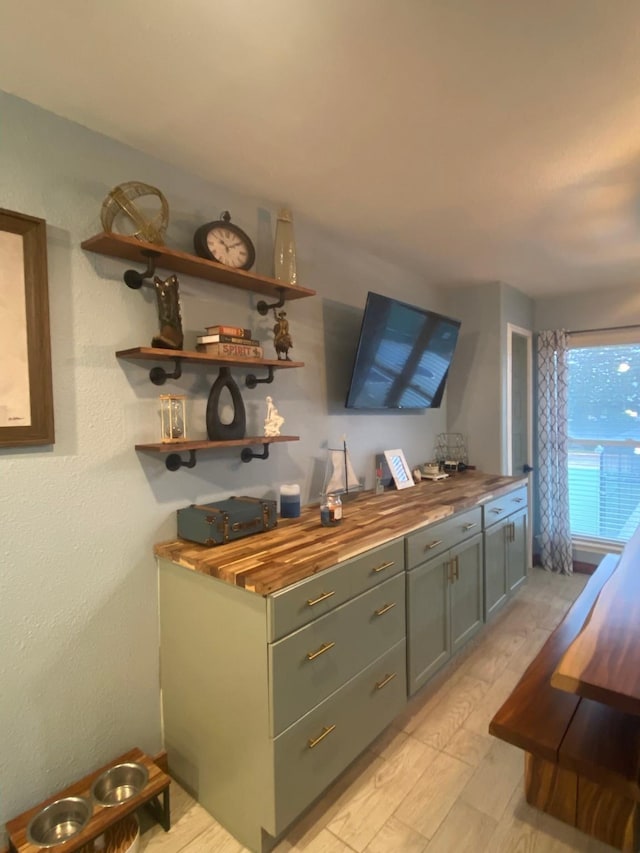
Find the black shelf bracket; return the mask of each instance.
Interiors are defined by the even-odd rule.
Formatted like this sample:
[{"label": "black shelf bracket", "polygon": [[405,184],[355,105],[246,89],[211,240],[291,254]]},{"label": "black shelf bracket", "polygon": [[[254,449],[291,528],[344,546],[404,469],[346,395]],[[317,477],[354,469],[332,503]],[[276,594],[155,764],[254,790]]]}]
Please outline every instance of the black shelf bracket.
[{"label": "black shelf bracket", "polygon": [[255,388],[258,384],[263,383],[269,384],[273,382],[274,376],[274,369],[273,365],[268,365],[268,373],[267,377],[263,378],[258,378],[253,374],[248,374],[245,379],[245,383],[247,387],[251,389]]},{"label": "black shelf bracket", "polygon": [[253,451],[247,447],[243,448],[241,455],[241,460],[246,463],[247,463],[254,459],[265,459],[265,460],[269,458],[269,445],[268,443],[264,445],[263,452],[260,454]]},{"label": "black shelf bracket", "polygon": [[149,373],[149,377],[152,383],[159,386],[164,384],[168,378],[174,379],[178,379],[182,376],[181,361],[178,357],[175,360],[175,370],[171,373],[167,372],[163,367],[158,366],[151,369]]},{"label": "black shelf bracket", "polygon": [[141,273],[134,269],[125,270],[123,277],[125,284],[132,289],[140,289],[146,279],[150,278],[155,274],[156,266],[156,259],[160,257],[160,253],[152,250],[143,249],[140,254],[147,259],[147,267],[145,271]]},{"label": "black shelf bracket", "polygon": [[196,454],[195,450],[190,450],[188,461],[184,461],[178,453],[172,453],[168,455],[165,462],[166,466],[169,471],[178,471],[181,467],[192,468],[196,466]]},{"label": "black shelf bracket", "polygon": [[278,303],[267,304],[264,300],[260,300],[257,304],[257,309],[259,313],[263,316],[267,315],[270,309],[275,308],[279,308],[284,306],[285,302],[284,296],[285,292],[284,288],[277,288],[280,295]]}]

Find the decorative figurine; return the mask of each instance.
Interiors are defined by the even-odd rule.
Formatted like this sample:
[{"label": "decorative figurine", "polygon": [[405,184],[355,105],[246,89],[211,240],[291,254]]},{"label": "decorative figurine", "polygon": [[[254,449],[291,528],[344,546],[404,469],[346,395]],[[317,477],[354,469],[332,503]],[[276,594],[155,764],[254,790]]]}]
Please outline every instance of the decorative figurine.
[{"label": "decorative figurine", "polygon": [[264,422],[264,435],[267,437],[280,436],[280,430],[284,422],[284,418],[279,414],[271,396],[267,396],[266,399],[267,408],[266,415]]},{"label": "decorative figurine", "polygon": [[[101,221],[105,232],[114,232],[114,224],[119,224],[129,220],[127,229],[118,231],[146,242],[163,245],[169,218],[169,207],[166,199],[160,190],[143,182],[131,181],[119,185],[112,189],[103,202],[101,213]],[[134,200],[144,196],[154,196],[158,198],[161,210],[151,216],[134,204]],[[130,230],[132,223],[134,230]]]},{"label": "decorative figurine", "polygon": [[288,355],[288,350],[293,346],[289,329],[289,324],[286,318],[286,312],[282,310],[277,313],[274,307],[274,314],[276,318],[276,322],[273,329],[274,333],[274,345],[277,355],[278,360],[291,360]]},{"label": "decorative figurine", "polygon": [[164,281],[156,276],[154,280],[157,302],[160,327],[160,333],[152,338],[152,347],[179,350],[183,347],[183,333],[181,319],[179,289],[177,275],[172,275]]}]

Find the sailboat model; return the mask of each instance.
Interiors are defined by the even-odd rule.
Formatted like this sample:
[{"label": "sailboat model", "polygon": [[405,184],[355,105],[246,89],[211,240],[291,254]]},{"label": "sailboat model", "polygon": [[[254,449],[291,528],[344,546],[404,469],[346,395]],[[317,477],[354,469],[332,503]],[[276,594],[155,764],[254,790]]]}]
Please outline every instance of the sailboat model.
[{"label": "sailboat model", "polygon": [[345,435],[342,448],[328,448],[329,455],[326,469],[323,494],[348,494],[363,488],[353,468],[348,452]]}]

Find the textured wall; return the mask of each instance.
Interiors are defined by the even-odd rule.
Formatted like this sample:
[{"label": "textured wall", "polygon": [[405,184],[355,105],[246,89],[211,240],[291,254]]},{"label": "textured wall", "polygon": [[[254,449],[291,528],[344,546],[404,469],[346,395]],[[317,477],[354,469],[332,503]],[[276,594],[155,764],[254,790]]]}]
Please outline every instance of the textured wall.
[{"label": "textured wall", "polygon": [[[175,535],[175,509],[188,503],[243,493],[274,496],[281,482],[299,481],[305,503],[316,501],[326,442],[348,436],[356,471],[372,483],[373,454],[387,447],[402,447],[411,465],[431,457],[435,435],[445,428],[444,412],[367,414],[344,412],[343,401],[366,293],[371,289],[442,311],[443,300],[417,276],[389,265],[306,222],[295,219],[301,283],[318,291],[318,297],[292,302],[288,308],[294,344],[291,356],[308,364],[304,370],[279,371],[273,385],[244,392],[250,432],[262,432],[265,393],[271,393],[286,420],[284,432],[301,436],[301,442],[272,446],[270,460],[241,464],[237,450],[201,453],[196,468],[169,474],[159,457],[135,453],[134,443],[159,440],[158,389],[147,380],[150,364],[116,361],[115,350],[148,344],[158,327],[152,291],[129,291],[120,281],[125,263],[81,251],[79,242],[99,230],[100,203],[112,185],[135,178],[161,187],[172,207],[168,244],[189,250],[194,229],[227,208],[258,245],[257,270],[269,272],[274,213],[282,199],[252,199],[234,195],[0,92],[0,195],[3,207],[47,219],[56,445],[50,448],[0,450],[2,541],[0,548],[0,691],[0,824],[133,745],[152,753],[161,747],[158,671],[157,592],[152,543]],[[253,308],[257,298],[229,288],[182,277],[181,288],[186,347],[193,346],[202,326],[222,321],[251,327],[266,340],[274,318],[260,318]],[[192,365],[181,382],[163,388],[189,395],[190,434],[203,438],[206,396],[214,374]]]}]

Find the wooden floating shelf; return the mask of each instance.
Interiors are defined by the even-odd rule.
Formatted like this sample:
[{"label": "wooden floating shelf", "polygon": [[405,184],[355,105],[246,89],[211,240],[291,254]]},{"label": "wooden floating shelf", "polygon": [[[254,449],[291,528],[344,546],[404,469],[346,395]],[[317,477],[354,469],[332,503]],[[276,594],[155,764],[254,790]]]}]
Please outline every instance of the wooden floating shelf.
[{"label": "wooden floating shelf", "polygon": [[87,239],[81,243],[83,249],[99,254],[145,264],[149,256],[142,253],[153,253],[156,259],[157,266],[167,270],[215,282],[278,299],[282,297],[288,301],[316,295],[316,291],[299,286],[287,284],[276,279],[241,270],[237,270],[191,254],[159,245],[144,242],[132,237],[111,233],[102,232]]},{"label": "wooden floating shelf", "polygon": [[246,437],[242,439],[222,441],[213,441],[203,440],[142,444],[135,445],[135,450],[161,453],[179,453],[183,451],[191,451],[238,446],[263,445],[267,444],[295,441],[299,441],[299,436],[280,435],[271,437],[264,436]]},{"label": "wooden floating shelf", "polygon": [[244,366],[251,367],[262,366],[283,369],[304,367],[304,362],[300,362],[272,359],[238,359],[221,357],[193,351],[173,350],[149,347],[136,347],[116,352],[116,357],[124,359],[157,360],[179,360],[190,363],[204,363],[216,366]]},{"label": "wooden floating shelf", "polygon": [[[165,798],[164,816],[168,822],[164,828],[168,831],[169,809],[168,793],[171,780],[151,759],[140,750],[135,748],[80,780],[34,807],[8,822],[6,826],[11,853],[42,853],[44,847],[31,843],[26,837],[27,827],[32,818],[46,806],[59,799],[74,796],[86,797],[91,802],[92,814],[86,827],[73,837],[55,846],[52,850],[70,853],[80,849],[103,833],[107,829],[133,812],[142,805],[150,804],[162,793]],[[145,765],[149,775],[147,783],[141,793],[115,806],[104,806],[91,801],[91,790],[94,780],[109,768],[125,762],[135,762]],[[156,818],[160,806],[156,801]]]}]

